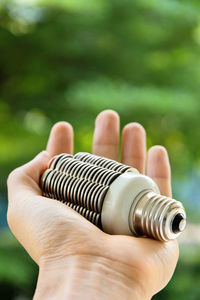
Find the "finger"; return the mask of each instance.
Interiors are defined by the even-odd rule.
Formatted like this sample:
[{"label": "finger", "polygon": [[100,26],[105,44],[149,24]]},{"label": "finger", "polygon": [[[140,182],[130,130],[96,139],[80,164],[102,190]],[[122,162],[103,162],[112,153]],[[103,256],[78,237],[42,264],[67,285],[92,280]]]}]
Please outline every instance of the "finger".
[{"label": "finger", "polygon": [[119,130],[120,122],[118,114],[114,111],[110,110],[107,110],[102,112],[97,116],[95,124],[95,128],[93,140],[93,153],[97,155],[107,157],[118,161],[119,134]]},{"label": "finger", "polygon": [[122,134],[122,163],[132,166],[137,169],[140,173],[144,173],[145,169],[146,144],[146,134],[145,130],[140,124],[136,123],[130,123],[124,127]]},{"label": "finger", "polygon": [[65,122],[57,122],[52,128],[49,138],[47,146],[47,150],[51,156],[54,156],[61,153],[67,153],[72,154],[73,152],[73,129],[71,125],[69,123]]},{"label": "finger", "polygon": [[50,157],[47,151],[42,151],[44,152],[39,153],[33,160],[23,166],[16,169],[9,175],[7,183],[8,187],[9,199],[15,199],[17,194],[21,193],[21,197],[26,194],[26,196],[39,195],[41,195],[41,191],[39,187],[39,180],[40,176],[45,169],[47,168]]},{"label": "finger", "polygon": [[171,174],[170,165],[169,161],[168,154],[165,148],[161,146],[152,146],[148,152],[147,167],[147,175],[153,179],[157,184],[160,190],[161,194],[166,196],[171,197],[172,194],[171,189]]}]

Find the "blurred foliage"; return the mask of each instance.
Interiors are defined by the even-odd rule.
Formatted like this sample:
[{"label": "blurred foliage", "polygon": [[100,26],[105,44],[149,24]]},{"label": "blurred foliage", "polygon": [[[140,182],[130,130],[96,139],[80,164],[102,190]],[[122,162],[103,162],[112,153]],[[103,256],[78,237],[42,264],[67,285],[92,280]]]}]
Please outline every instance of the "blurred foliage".
[{"label": "blurred foliage", "polygon": [[176,299],[189,300],[198,300],[200,297],[200,289],[198,283],[200,279],[200,256],[199,247],[185,246],[181,248],[181,253],[179,261],[174,275],[172,279],[162,293],[160,293],[153,297],[153,300],[165,300],[163,299],[172,300]]},{"label": "blurred foliage", "polygon": [[13,237],[10,233],[8,234],[7,230],[1,232],[0,237],[0,295],[1,299],[19,299],[26,299],[25,297],[31,300],[31,297],[34,293],[38,271],[36,265],[27,254],[23,248],[19,247],[18,243]]},{"label": "blurred foliage", "polygon": [[[117,110],[121,117],[121,126],[133,121],[141,122],[147,130],[148,147],[154,144],[162,144],[168,148],[172,165],[174,194],[178,199],[182,199],[188,208],[189,219],[198,221],[200,213],[199,197],[200,159],[200,24],[200,4],[198,0],[170,0],[166,1],[146,0],[67,0],[0,0],[0,41],[1,45],[0,68],[0,207],[3,213],[0,224],[5,227],[6,179],[9,172],[14,168],[29,160],[45,146],[50,128],[56,121],[65,120],[71,122],[75,129],[75,151],[90,151],[95,117],[103,109],[109,108]],[[12,294],[3,297],[3,299],[13,299],[19,295],[30,297],[33,293],[37,270],[19,245],[15,242],[6,245],[0,244],[0,259],[3,263],[0,270],[0,288]],[[165,291],[157,296],[161,299],[200,299],[195,284],[199,270],[200,257],[196,256],[195,264],[181,259],[175,277]],[[11,267],[9,264],[11,256],[13,260]],[[16,269],[21,273],[17,277]],[[7,233],[0,240],[6,239]],[[9,234],[8,241],[12,240]]]}]

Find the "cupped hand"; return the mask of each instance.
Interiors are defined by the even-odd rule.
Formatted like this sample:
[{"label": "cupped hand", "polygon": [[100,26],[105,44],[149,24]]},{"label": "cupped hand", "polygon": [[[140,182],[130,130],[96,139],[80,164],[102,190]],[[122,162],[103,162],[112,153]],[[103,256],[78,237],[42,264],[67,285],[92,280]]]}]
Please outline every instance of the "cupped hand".
[{"label": "cupped hand", "polygon": [[[8,178],[8,194],[9,198],[8,217],[8,223],[13,233],[40,267],[40,273],[35,298],[50,299],[45,293],[54,293],[54,289],[60,287],[59,296],[53,299],[67,299],[61,296],[63,291],[67,295],[74,295],[73,299],[83,299],[78,297],[78,291],[72,278],[82,286],[82,292],[84,295],[84,288],[92,293],[90,289],[101,292],[102,298],[87,296],[87,299],[140,299],[149,299],[166,285],[174,271],[178,257],[178,247],[176,241],[162,242],[147,238],[137,238],[128,236],[112,235],[106,234],[84,218],[61,202],[43,197],[39,185],[39,179],[41,174],[47,167],[48,162],[53,156],[64,152],[73,153],[73,129],[67,122],[59,122],[52,128],[47,146],[47,150],[42,152],[27,164],[14,170]],[[162,146],[153,146],[146,156],[146,136],[144,128],[139,123],[130,123],[123,128],[122,137],[121,162],[132,166],[151,177],[158,185],[162,195],[171,196],[170,167],[167,152]],[[119,117],[116,112],[110,110],[99,113],[96,120],[93,141],[93,153],[102,156],[117,160],[119,151],[120,125]],[[59,286],[54,287],[55,282],[60,282]],[[54,284],[48,285],[51,279]],[[65,285],[60,284],[64,279]]]}]

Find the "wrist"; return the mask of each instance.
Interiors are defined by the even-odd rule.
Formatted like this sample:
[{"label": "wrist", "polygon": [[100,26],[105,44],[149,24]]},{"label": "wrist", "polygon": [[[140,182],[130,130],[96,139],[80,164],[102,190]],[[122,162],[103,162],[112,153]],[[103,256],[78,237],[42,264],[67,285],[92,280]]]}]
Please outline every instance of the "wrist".
[{"label": "wrist", "polygon": [[133,276],[133,270],[128,270],[129,266],[126,267],[118,262],[114,262],[104,257],[94,256],[71,256],[59,261],[42,261],[40,264],[39,276],[36,290],[34,298],[35,300],[56,299],[105,299],[123,299],[148,300],[150,297],[145,296],[142,286],[139,282],[137,275]]}]

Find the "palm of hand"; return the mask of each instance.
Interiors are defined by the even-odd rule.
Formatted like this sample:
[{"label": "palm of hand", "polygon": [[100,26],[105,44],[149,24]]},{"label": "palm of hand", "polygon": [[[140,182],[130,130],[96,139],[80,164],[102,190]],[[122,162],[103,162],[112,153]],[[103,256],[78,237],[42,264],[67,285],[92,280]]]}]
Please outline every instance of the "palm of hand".
[{"label": "palm of hand", "polygon": [[[95,258],[97,262],[107,267],[112,266],[113,270],[121,274],[124,281],[134,282],[137,280],[142,289],[150,291],[151,295],[164,287],[173,273],[178,255],[177,242],[164,243],[144,238],[137,238],[125,236],[112,236],[104,233],[77,213],[59,202],[42,197],[38,184],[40,173],[45,168],[50,157],[63,152],[72,153],[73,143],[73,135],[72,128],[66,123],[62,122],[55,125],[51,133],[47,147],[48,155],[44,153],[28,164],[14,171],[8,180],[9,192],[9,199],[8,222],[13,232],[37,263],[48,261],[54,259],[62,261],[68,257],[77,255],[89,258]],[[118,154],[119,132],[119,119],[116,113],[107,111],[100,114],[97,118],[93,144],[93,153],[117,160]],[[122,162],[133,166],[143,173],[145,168],[146,144],[145,130],[138,124],[133,123],[124,127],[122,138]],[[147,159],[147,175],[153,178],[157,183],[162,195],[171,196],[170,173],[170,167],[166,150],[159,146],[150,148]],[[17,184],[19,188],[17,193],[14,188]]]}]

